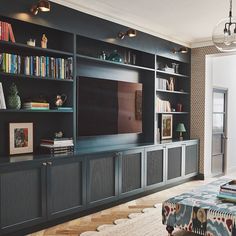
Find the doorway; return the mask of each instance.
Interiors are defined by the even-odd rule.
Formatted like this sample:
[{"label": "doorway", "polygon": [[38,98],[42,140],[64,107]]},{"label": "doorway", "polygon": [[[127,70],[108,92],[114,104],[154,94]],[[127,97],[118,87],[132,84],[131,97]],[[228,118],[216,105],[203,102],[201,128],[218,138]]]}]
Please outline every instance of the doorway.
[{"label": "doorway", "polygon": [[225,168],[226,157],[227,137],[226,131],[227,111],[227,89],[215,89],[217,88],[213,89],[213,104],[212,125],[212,153],[211,168],[211,172],[213,176],[220,175],[224,174]]}]

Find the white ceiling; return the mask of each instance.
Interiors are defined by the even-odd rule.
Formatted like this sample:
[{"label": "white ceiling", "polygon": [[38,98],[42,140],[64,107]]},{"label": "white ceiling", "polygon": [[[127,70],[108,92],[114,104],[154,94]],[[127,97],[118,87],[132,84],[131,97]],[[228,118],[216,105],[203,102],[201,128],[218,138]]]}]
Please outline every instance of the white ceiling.
[{"label": "white ceiling", "polygon": [[[98,17],[118,23],[157,36],[191,47],[211,44],[211,35],[214,27],[218,22],[220,20],[228,16],[229,8],[229,0],[148,0],[144,1],[138,0],[62,0],[52,0],[52,1]],[[236,14],[236,2],[233,1],[233,15]]]}]

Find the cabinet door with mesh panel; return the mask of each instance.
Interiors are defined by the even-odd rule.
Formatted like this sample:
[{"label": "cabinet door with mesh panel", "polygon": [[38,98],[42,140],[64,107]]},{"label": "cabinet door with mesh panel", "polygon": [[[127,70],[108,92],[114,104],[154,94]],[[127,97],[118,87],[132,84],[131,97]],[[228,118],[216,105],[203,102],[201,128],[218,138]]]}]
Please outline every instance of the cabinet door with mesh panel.
[{"label": "cabinet door with mesh panel", "polygon": [[132,195],[142,191],[143,186],[144,168],[143,169],[144,163],[144,153],[143,149],[141,150],[133,150],[124,152],[120,154],[120,162],[119,160],[120,168],[120,194],[123,195],[127,196],[128,195]]},{"label": "cabinet door with mesh panel", "polygon": [[146,187],[156,187],[164,182],[164,155],[165,151],[163,147],[154,147],[156,148],[152,148],[146,149]]},{"label": "cabinet door with mesh panel", "polygon": [[89,157],[88,161],[87,176],[87,188],[88,204],[98,205],[104,203],[114,200],[118,195],[118,156],[114,153],[107,153],[100,155],[96,155]]}]

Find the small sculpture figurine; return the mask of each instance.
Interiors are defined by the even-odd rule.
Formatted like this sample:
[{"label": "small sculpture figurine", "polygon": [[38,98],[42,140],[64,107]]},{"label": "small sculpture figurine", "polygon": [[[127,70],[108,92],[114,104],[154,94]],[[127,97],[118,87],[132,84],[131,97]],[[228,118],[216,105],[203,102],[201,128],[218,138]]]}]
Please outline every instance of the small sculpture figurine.
[{"label": "small sculpture figurine", "polygon": [[30,46],[35,46],[36,44],[36,40],[34,39],[30,39],[27,41],[27,45]]},{"label": "small sculpture figurine", "polygon": [[57,132],[55,132],[54,135],[55,138],[62,138],[63,136],[63,132],[61,131]]},{"label": "small sculpture figurine", "polygon": [[67,98],[68,97],[64,94],[60,95],[57,95],[56,97],[55,106],[57,107],[61,107],[65,102]]},{"label": "small sculpture figurine", "polygon": [[43,34],[41,42],[41,47],[43,48],[47,48],[47,44],[48,40],[45,34]]},{"label": "small sculpture figurine", "polygon": [[170,91],[174,91],[174,78],[172,77],[171,76],[169,81],[167,81],[167,89]]}]

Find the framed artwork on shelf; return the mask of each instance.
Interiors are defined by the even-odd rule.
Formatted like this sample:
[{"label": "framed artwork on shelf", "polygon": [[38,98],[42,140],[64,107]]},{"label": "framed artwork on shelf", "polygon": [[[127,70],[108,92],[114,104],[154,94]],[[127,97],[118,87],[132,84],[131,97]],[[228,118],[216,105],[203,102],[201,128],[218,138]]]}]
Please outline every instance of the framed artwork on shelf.
[{"label": "framed artwork on shelf", "polygon": [[172,139],[173,129],[173,115],[171,114],[162,114],[161,119],[161,138],[162,140],[167,139]]},{"label": "framed artwork on shelf", "polygon": [[10,123],[9,126],[9,149],[10,155],[22,154],[27,153],[32,153],[33,151],[33,123]]}]

